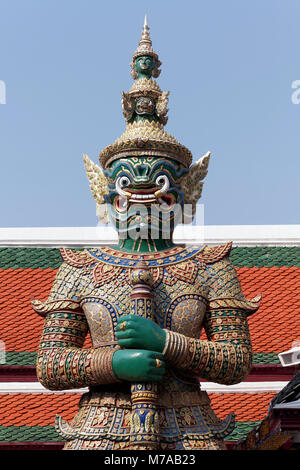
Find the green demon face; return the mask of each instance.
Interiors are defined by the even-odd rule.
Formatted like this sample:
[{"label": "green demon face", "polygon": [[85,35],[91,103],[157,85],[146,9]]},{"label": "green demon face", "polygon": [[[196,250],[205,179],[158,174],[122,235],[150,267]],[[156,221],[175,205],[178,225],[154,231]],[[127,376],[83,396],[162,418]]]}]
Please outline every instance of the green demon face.
[{"label": "green demon face", "polygon": [[135,67],[138,74],[138,78],[141,78],[145,76],[150,79],[152,75],[152,72],[155,66],[155,62],[153,57],[149,56],[141,56],[136,58],[135,63]]},{"label": "green demon face", "polygon": [[180,183],[187,170],[181,165],[175,161],[161,157],[140,156],[115,160],[105,172],[108,183],[109,194],[106,198],[110,218],[119,233],[128,233],[133,239],[139,236],[148,237],[151,231],[151,237],[167,237],[174,229],[175,225],[181,221],[183,206],[183,194],[181,190]]}]

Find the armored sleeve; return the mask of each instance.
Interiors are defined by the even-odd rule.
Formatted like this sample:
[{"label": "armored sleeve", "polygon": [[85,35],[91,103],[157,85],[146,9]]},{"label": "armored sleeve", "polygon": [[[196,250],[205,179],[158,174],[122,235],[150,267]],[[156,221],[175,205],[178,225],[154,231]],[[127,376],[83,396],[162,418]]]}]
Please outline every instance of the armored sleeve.
[{"label": "armored sleeve", "polygon": [[59,390],[75,388],[92,385],[106,384],[118,381],[112,370],[112,358],[114,350],[108,347],[91,348],[87,349],[83,348],[88,329],[87,321],[80,305],[81,279],[81,268],[63,262],[58,271],[49,296],[45,302],[34,300],[31,305],[35,311],[46,318],[39,346],[37,361],[37,376],[42,385],[51,390]]},{"label": "armored sleeve", "polygon": [[248,301],[243,294],[236,270],[230,261],[228,252],[221,260],[206,263],[207,283],[207,306],[204,321],[204,326],[207,339],[192,338],[166,329],[166,345],[163,353],[168,361],[176,368],[213,382],[229,385],[240,382],[249,374],[252,364],[252,348],[248,325],[247,316],[258,309],[260,296]]}]

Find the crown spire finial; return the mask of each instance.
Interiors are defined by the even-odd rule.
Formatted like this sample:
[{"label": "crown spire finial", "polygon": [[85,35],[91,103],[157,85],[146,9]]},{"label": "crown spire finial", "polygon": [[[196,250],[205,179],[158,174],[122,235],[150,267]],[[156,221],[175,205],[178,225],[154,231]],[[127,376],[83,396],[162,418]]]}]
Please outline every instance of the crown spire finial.
[{"label": "crown spire finial", "polygon": [[152,57],[153,61],[153,69],[151,73],[152,77],[156,78],[159,76],[160,72],[159,68],[161,64],[157,54],[154,51],[152,47],[152,41],[150,37],[150,30],[147,19],[147,15],[145,15],[143,28],[140,41],[138,47],[133,55],[131,65],[130,63],[131,69],[131,74],[134,79],[138,79],[138,74],[136,70],[136,60],[140,57]]},{"label": "crown spire finial", "polygon": [[99,158],[103,168],[107,168],[114,160],[143,155],[166,157],[177,161],[185,167],[189,167],[192,161],[192,153],[163,129],[168,119],[168,98],[169,92],[162,92],[158,84],[154,79],[158,77],[160,72],[159,68],[161,64],[156,53],[152,50],[152,42],[150,36],[147,16],[145,16],[141,36],[138,47],[133,55],[131,66],[131,74],[135,81],[127,93],[122,92],[122,108],[126,123],[126,130],[115,142],[107,147],[100,153]]},{"label": "crown spire finial", "polygon": [[148,43],[150,47],[152,46],[152,42],[150,38],[150,32],[149,34],[150,29],[148,25],[147,19],[147,15],[145,15],[144,22],[144,24],[142,32],[142,36],[139,45],[140,43],[140,46],[144,44]]}]

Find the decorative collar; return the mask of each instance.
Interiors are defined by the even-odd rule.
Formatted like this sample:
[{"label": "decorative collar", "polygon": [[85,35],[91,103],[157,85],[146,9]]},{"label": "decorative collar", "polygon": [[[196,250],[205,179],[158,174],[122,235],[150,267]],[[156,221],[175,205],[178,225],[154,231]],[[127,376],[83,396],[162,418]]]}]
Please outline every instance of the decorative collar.
[{"label": "decorative collar", "polygon": [[152,253],[139,254],[120,251],[110,247],[104,247],[91,249],[87,250],[89,254],[98,260],[108,264],[116,266],[133,267],[140,261],[143,260],[148,263],[149,267],[166,266],[177,263],[182,262],[191,258],[197,253],[198,253],[205,247],[193,246],[186,247],[184,246],[177,246],[170,249]]},{"label": "decorative collar", "polygon": [[95,264],[99,261],[112,266],[127,267],[134,267],[139,261],[143,260],[147,262],[150,267],[168,266],[174,264],[184,262],[193,258],[199,263],[210,264],[214,263],[229,255],[232,247],[232,241],[222,245],[210,246],[205,245],[201,247],[197,246],[191,246],[187,247],[183,245],[179,245],[166,250],[159,251],[154,253],[147,253],[141,254],[125,252],[110,247],[92,248],[79,251],[67,248],[60,248],[61,257],[66,263],[75,267],[82,267]]}]

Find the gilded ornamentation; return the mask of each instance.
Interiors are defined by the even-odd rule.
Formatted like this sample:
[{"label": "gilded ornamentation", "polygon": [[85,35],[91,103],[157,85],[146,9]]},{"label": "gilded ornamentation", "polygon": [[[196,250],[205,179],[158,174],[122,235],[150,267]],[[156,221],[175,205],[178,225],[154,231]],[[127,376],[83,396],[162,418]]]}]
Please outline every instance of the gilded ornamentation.
[{"label": "gilded ornamentation", "polygon": [[184,194],[184,198],[185,204],[192,204],[192,216],[190,221],[189,217],[186,222],[189,223],[192,219],[196,210],[196,204],[200,198],[202,193],[203,185],[203,180],[207,174],[208,167],[210,158],[210,151],[202,157],[196,163],[192,165],[189,172],[182,180],[181,184]]},{"label": "gilded ornamentation", "polygon": [[90,253],[86,250],[85,250],[81,252],[74,252],[73,250],[65,248],[61,248],[60,251],[62,257],[64,261],[65,261],[70,265],[76,267],[78,267],[87,266],[95,263],[95,261]]},{"label": "gilded ornamentation", "polygon": [[104,263],[98,262],[93,270],[93,280],[95,287],[100,286],[104,284],[110,279],[114,279],[118,278],[123,270],[122,269],[121,267],[115,267],[108,265]]},{"label": "gilded ornamentation", "polygon": [[126,121],[126,122],[130,122],[134,114],[135,108],[135,101],[133,97],[131,97],[129,93],[122,92],[122,108],[124,117]]},{"label": "gilded ornamentation", "polygon": [[93,343],[97,348],[102,342],[112,342],[115,340],[113,332],[116,325],[116,316],[115,309],[111,305],[104,301],[100,302],[90,298],[86,298],[82,303],[82,307],[86,316]]},{"label": "gilded ornamentation", "polygon": [[189,261],[179,263],[177,264],[166,267],[166,271],[171,277],[172,278],[179,279],[183,279],[189,283],[193,284],[196,278],[198,271],[198,266],[191,260],[187,260]]},{"label": "gilded ornamentation", "polygon": [[[155,383],[143,383],[132,383],[131,388],[132,413],[130,423],[130,440],[132,445],[143,444],[145,449],[150,450],[155,450],[159,448],[159,426],[158,403],[158,385]],[[153,282],[151,271],[146,262],[141,261],[137,265],[131,272],[130,278],[132,289],[130,294],[131,304],[131,314],[152,320],[154,319],[154,314],[152,288]]]},{"label": "gilded ornamentation", "polygon": [[83,155],[85,170],[90,184],[90,188],[94,199],[96,203],[96,208],[99,221],[105,224],[109,223],[107,211],[105,204],[105,197],[108,193],[108,185],[107,180],[101,168],[96,164],[91,161],[87,155]]},{"label": "gilded ornamentation", "polygon": [[193,158],[191,152],[163,129],[163,125],[159,122],[153,121],[142,121],[140,120],[128,123],[125,131],[114,143],[107,147],[100,153],[99,157],[101,165],[105,168],[114,160],[127,156],[139,156],[143,151],[143,155],[158,156],[164,156],[168,158],[172,158],[178,161],[188,168]]},{"label": "gilded ornamentation", "polygon": [[160,59],[159,61],[158,56],[153,50],[149,32],[149,27],[147,23],[147,17],[145,16],[144,26],[143,27],[141,39],[139,45],[137,49],[133,55],[131,64],[131,74],[134,79],[137,79],[139,74],[137,73],[135,61],[140,57],[152,57],[154,62],[151,71],[151,75],[156,78],[159,76],[160,72],[159,68],[161,64]]},{"label": "gilded ornamentation", "polygon": [[167,105],[168,107],[168,101],[169,91],[167,92],[163,92],[158,98],[156,104],[156,112],[159,118],[160,122],[162,122],[163,125],[167,125],[166,124],[168,120],[167,115],[168,110]]}]

